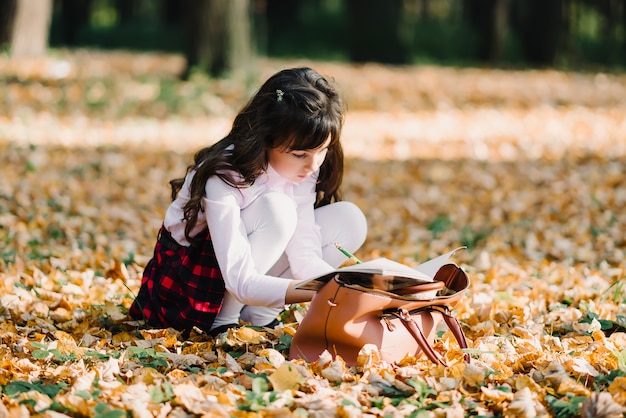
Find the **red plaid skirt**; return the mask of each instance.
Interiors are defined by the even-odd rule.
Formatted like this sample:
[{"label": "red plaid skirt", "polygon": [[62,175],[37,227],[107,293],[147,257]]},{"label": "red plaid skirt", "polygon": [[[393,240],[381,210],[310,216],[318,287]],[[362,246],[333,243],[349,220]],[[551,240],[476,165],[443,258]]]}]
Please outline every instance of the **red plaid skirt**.
[{"label": "red plaid skirt", "polygon": [[177,243],[165,227],[161,227],[152,259],[148,263],[144,271],[140,290],[129,311],[129,315],[136,319],[145,319],[149,325],[161,328],[171,327],[180,330],[189,330],[195,326],[208,332],[222,305],[225,292],[225,284],[216,257],[208,229],[203,232],[206,236],[201,244],[186,247]]}]

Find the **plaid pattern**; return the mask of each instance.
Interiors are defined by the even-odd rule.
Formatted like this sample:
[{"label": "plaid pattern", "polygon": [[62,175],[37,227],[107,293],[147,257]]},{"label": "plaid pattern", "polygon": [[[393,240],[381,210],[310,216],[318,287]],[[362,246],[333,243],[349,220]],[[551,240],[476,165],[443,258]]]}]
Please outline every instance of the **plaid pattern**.
[{"label": "plaid pattern", "polygon": [[225,285],[216,258],[208,229],[203,232],[206,236],[202,244],[187,247],[179,245],[162,225],[155,248],[153,257],[147,265],[144,271],[140,290],[129,311],[129,315],[136,319],[146,319],[151,326],[163,328],[170,327],[180,330],[189,330],[194,326],[208,332],[222,305],[225,292]]}]

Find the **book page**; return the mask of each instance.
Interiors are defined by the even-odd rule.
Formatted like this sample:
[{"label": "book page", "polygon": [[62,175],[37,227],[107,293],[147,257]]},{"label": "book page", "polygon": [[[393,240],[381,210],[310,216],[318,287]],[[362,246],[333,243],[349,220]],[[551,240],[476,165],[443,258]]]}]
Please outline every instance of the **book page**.
[{"label": "book page", "polygon": [[446,264],[448,260],[455,252],[464,247],[458,248],[421,264],[414,268],[405,265],[385,258],[381,258],[341,268],[327,274],[301,282],[295,288],[300,289],[317,291],[326,283],[337,275],[353,284],[390,291],[405,287],[433,281],[434,276],[441,267]]},{"label": "book page", "polygon": [[458,251],[462,249],[466,249],[468,247],[463,246],[455,249],[437,257],[429,260],[415,267],[415,270],[419,271],[423,273],[432,279],[440,268],[447,263],[449,258]]}]

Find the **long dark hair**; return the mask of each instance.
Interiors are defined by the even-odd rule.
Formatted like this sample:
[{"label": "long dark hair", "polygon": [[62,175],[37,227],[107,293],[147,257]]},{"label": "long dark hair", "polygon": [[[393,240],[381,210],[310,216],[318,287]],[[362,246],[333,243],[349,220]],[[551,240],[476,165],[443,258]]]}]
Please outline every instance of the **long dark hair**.
[{"label": "long dark hair", "polygon": [[[194,163],[187,168],[187,173],[195,171],[190,186],[190,200],[184,205],[185,235],[189,242],[195,243],[190,234],[201,212],[206,182],[211,176],[217,176],[233,187],[242,188],[250,186],[267,168],[268,163],[267,150],[278,147],[295,150],[308,150],[318,148],[330,137],[330,143],[326,157],[320,169],[316,190],[317,194],[316,208],[341,199],[340,187],[343,176],[343,153],[340,138],[344,117],[344,104],[335,86],[329,81],[311,68],[303,67],[282,70],[269,78],[236,116],[229,134],[214,144],[198,151],[194,156]],[[172,199],[175,199],[185,178],[171,180]]]}]

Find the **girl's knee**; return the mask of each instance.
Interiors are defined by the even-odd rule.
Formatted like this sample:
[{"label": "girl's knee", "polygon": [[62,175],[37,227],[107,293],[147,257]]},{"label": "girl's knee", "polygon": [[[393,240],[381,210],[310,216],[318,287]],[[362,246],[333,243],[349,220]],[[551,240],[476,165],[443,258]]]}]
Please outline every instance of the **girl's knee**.
[{"label": "girl's knee", "polygon": [[322,228],[327,238],[332,240],[337,239],[347,248],[354,250],[360,247],[365,241],[367,234],[367,224],[366,217],[358,206],[351,202],[345,201],[341,201],[320,208],[316,210],[316,221]]},{"label": "girl's knee", "polygon": [[257,221],[257,229],[262,227],[266,229],[270,229],[280,236],[291,237],[295,230],[297,222],[297,216],[296,209],[291,199],[283,193],[271,192],[260,196],[254,203],[261,215]]},{"label": "girl's knee", "polygon": [[341,217],[342,221],[346,223],[350,229],[360,233],[366,236],[367,230],[367,223],[365,215],[357,205],[351,202],[347,201],[340,201],[335,204],[339,213],[339,217]]}]

